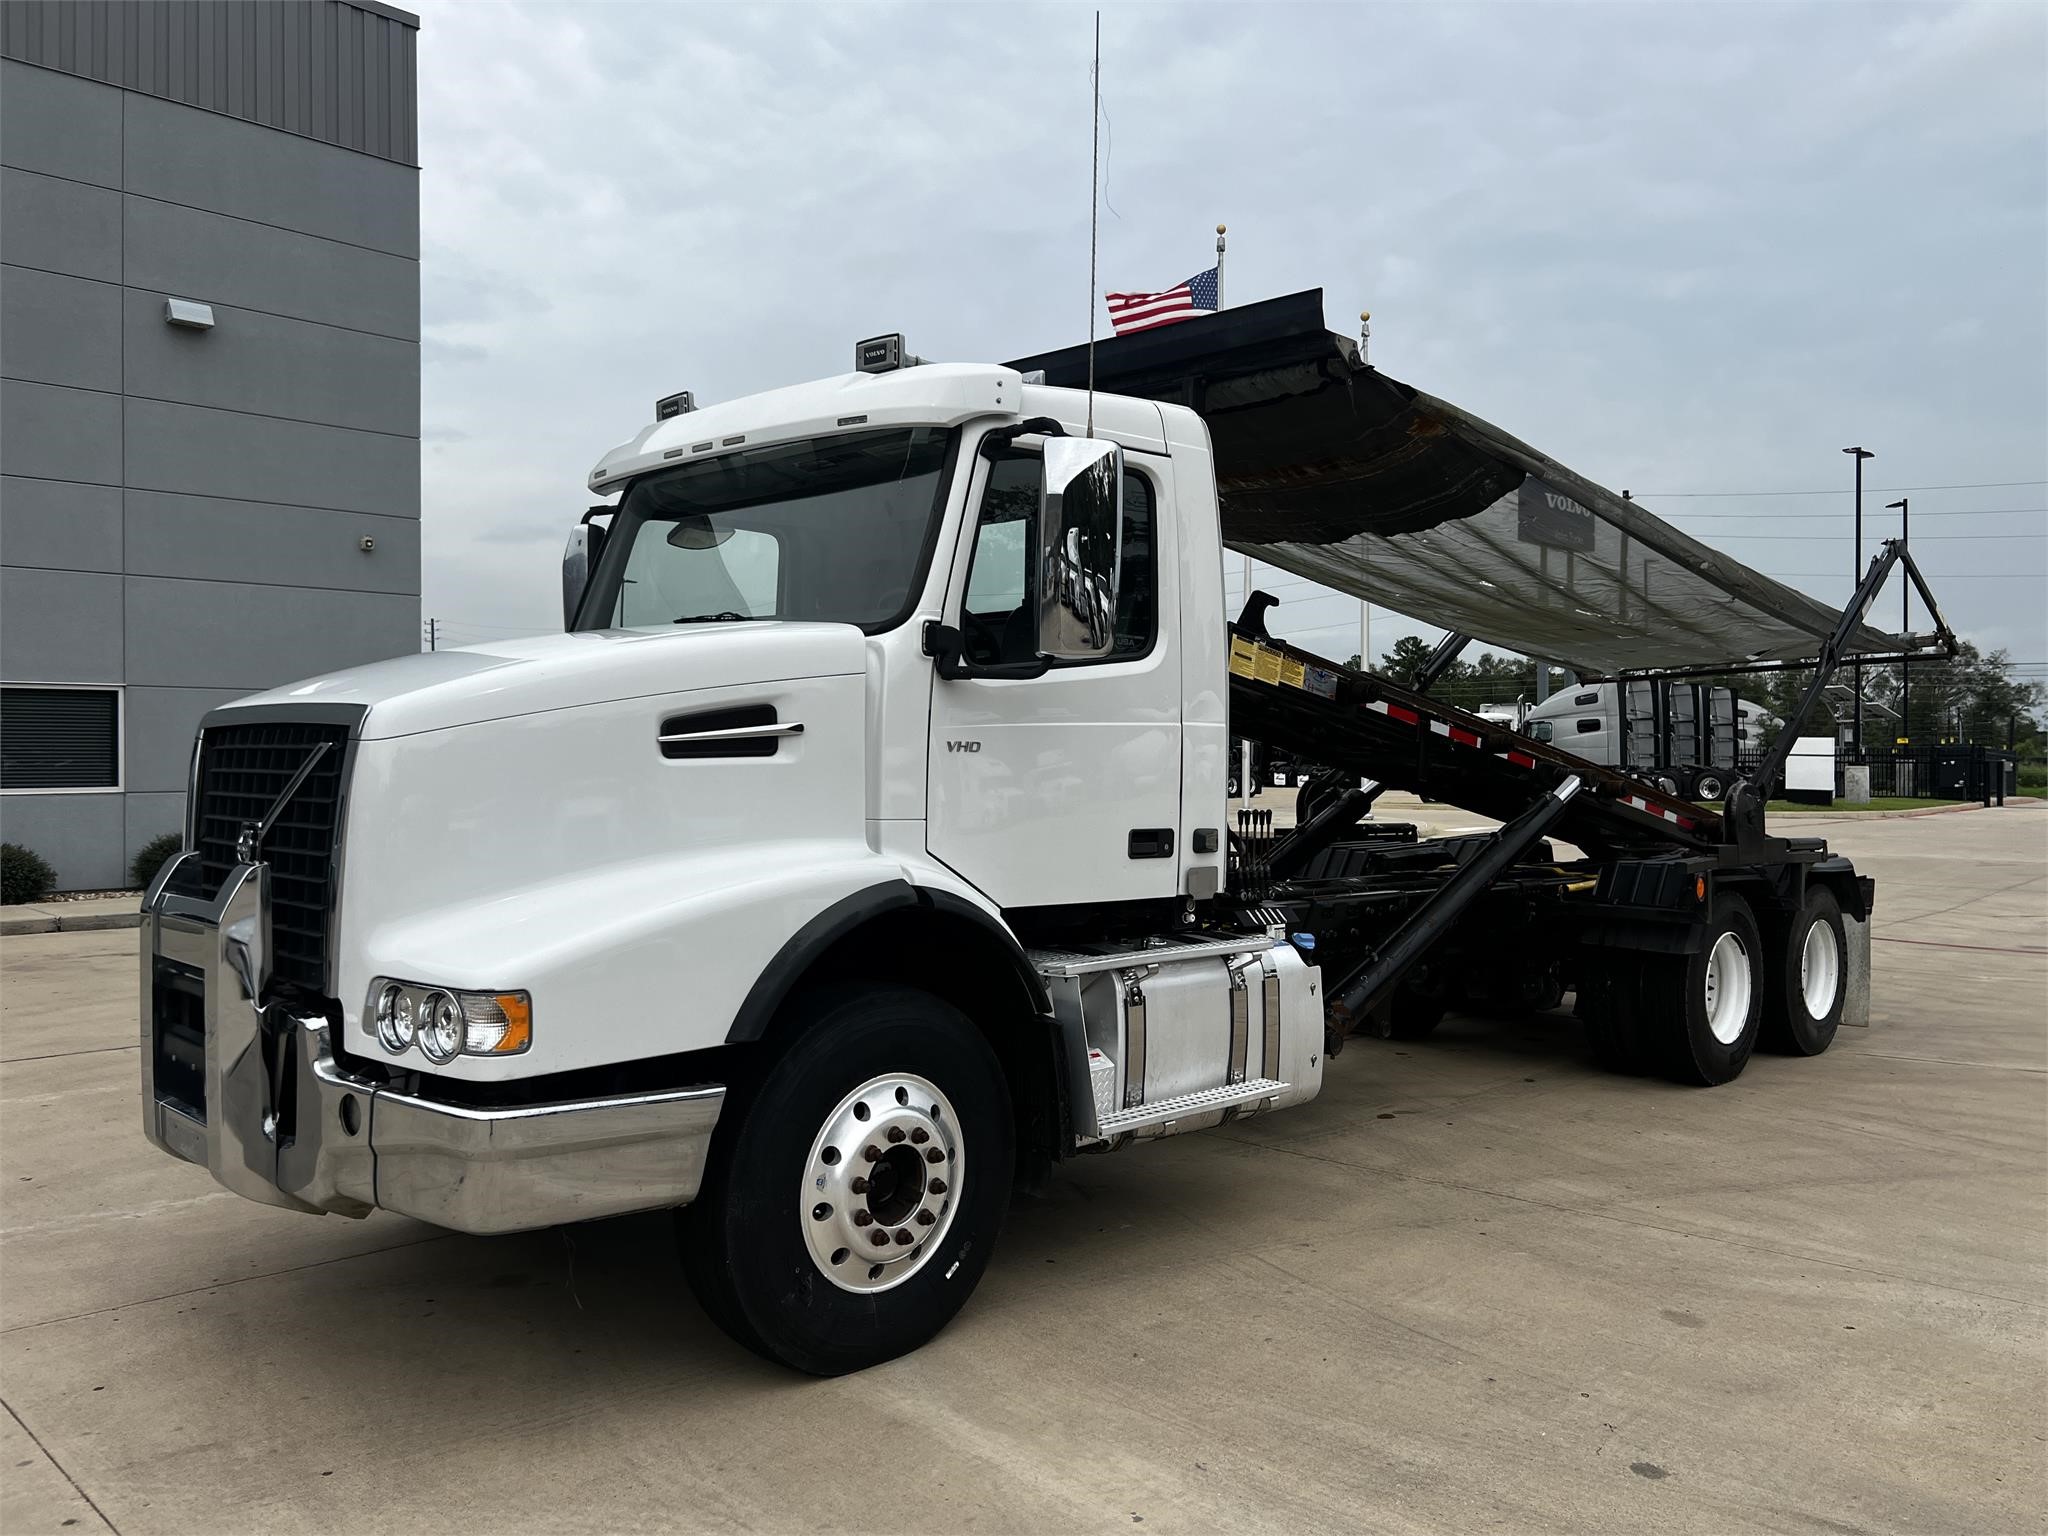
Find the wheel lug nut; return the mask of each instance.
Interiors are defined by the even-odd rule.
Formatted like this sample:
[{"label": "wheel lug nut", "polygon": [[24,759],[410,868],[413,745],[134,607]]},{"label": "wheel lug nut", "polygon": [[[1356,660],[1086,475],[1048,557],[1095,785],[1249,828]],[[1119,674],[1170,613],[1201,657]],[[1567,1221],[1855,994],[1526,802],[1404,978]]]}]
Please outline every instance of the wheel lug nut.
[{"label": "wheel lug nut", "polygon": [[926,1162],[936,1164],[945,1161],[945,1155],[938,1147],[929,1147],[925,1153]]},{"label": "wheel lug nut", "polygon": [[942,1194],[947,1192],[947,1184],[941,1179],[934,1178],[928,1181],[928,1189],[933,1193]]},{"label": "wheel lug nut", "polygon": [[868,1211],[863,1209],[854,1211],[853,1219],[856,1226],[867,1226],[873,1222],[873,1215]]},{"label": "wheel lug nut", "polygon": [[868,1183],[864,1176],[856,1176],[851,1181],[850,1188],[853,1193],[860,1194],[867,1193]]},{"label": "wheel lug nut", "polygon": [[885,1247],[889,1245],[892,1239],[886,1229],[873,1234],[873,1242],[880,1247]]},{"label": "wheel lug nut", "polygon": [[892,1126],[887,1133],[887,1139],[892,1143],[901,1143],[905,1137],[905,1131],[900,1127]]},{"label": "wheel lug nut", "polygon": [[881,1154],[880,1149],[872,1144],[863,1148],[863,1159],[871,1163],[877,1160]]},{"label": "wheel lug nut", "polygon": [[930,1210],[919,1210],[916,1218],[919,1224],[927,1226],[934,1224],[936,1217]]},{"label": "wheel lug nut", "polygon": [[910,1132],[910,1140],[916,1144],[922,1144],[929,1140],[928,1132],[920,1127]]},{"label": "wheel lug nut", "polygon": [[901,1245],[910,1246],[915,1240],[909,1229],[900,1229],[895,1235],[896,1242]]}]

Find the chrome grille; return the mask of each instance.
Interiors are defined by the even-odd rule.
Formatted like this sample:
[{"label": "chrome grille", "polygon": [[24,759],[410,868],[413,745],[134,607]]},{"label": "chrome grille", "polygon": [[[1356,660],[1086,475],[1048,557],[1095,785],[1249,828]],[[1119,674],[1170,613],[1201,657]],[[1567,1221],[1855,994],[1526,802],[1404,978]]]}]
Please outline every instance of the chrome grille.
[{"label": "chrome grille", "polygon": [[236,842],[245,823],[259,823],[315,748],[325,742],[330,747],[266,835],[261,856],[270,867],[274,979],[318,992],[325,991],[327,940],[332,909],[347,728],[341,725],[290,721],[211,726],[203,732],[194,828],[204,890],[216,891],[237,862]]}]

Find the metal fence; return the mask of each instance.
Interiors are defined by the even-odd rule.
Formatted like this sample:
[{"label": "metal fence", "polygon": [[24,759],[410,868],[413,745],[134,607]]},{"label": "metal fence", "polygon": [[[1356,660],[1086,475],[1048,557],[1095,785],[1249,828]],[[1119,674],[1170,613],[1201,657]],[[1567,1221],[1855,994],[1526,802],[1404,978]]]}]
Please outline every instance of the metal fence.
[{"label": "metal fence", "polygon": [[[1866,748],[1859,754],[1845,747],[1837,755],[1834,792],[1838,798],[1845,793],[1846,769],[1853,764],[1869,768],[1869,794],[1874,798],[1919,798],[1999,802],[2017,790],[2016,754],[1979,745],[1954,743],[1919,746]],[[1739,773],[1752,773],[1765,753],[1763,748],[1743,748],[1737,754]]]}]

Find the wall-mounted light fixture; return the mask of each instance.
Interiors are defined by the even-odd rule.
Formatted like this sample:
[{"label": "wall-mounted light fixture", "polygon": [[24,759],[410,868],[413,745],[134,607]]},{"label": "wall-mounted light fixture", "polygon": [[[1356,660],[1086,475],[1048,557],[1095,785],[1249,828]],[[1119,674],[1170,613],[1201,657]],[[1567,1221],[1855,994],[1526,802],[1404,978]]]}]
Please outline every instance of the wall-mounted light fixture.
[{"label": "wall-mounted light fixture", "polygon": [[213,309],[210,304],[184,299],[166,298],[163,318],[170,325],[200,330],[212,329],[215,323]]}]

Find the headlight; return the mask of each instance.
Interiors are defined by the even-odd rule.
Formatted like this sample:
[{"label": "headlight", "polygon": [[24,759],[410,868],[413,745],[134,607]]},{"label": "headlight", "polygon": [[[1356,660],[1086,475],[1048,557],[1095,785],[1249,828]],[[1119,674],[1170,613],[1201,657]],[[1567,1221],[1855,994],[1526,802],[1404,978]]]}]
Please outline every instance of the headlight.
[{"label": "headlight", "polygon": [[362,1028],[375,1034],[383,1048],[392,1055],[404,1055],[415,1043],[434,1065],[446,1065],[459,1055],[500,1056],[523,1053],[532,1045],[532,1014],[530,994],[523,991],[487,992],[459,992],[379,977],[372,982]]},{"label": "headlight", "polygon": [[429,1060],[438,1065],[445,1065],[461,1053],[465,1038],[465,1023],[461,1007],[453,995],[443,991],[433,991],[422,1002],[418,1024],[418,1036],[420,1047]]},{"label": "headlight", "polygon": [[377,991],[374,1011],[375,1031],[385,1048],[395,1054],[401,1054],[413,1044],[415,1031],[413,998],[406,989],[395,983],[387,983]]}]

